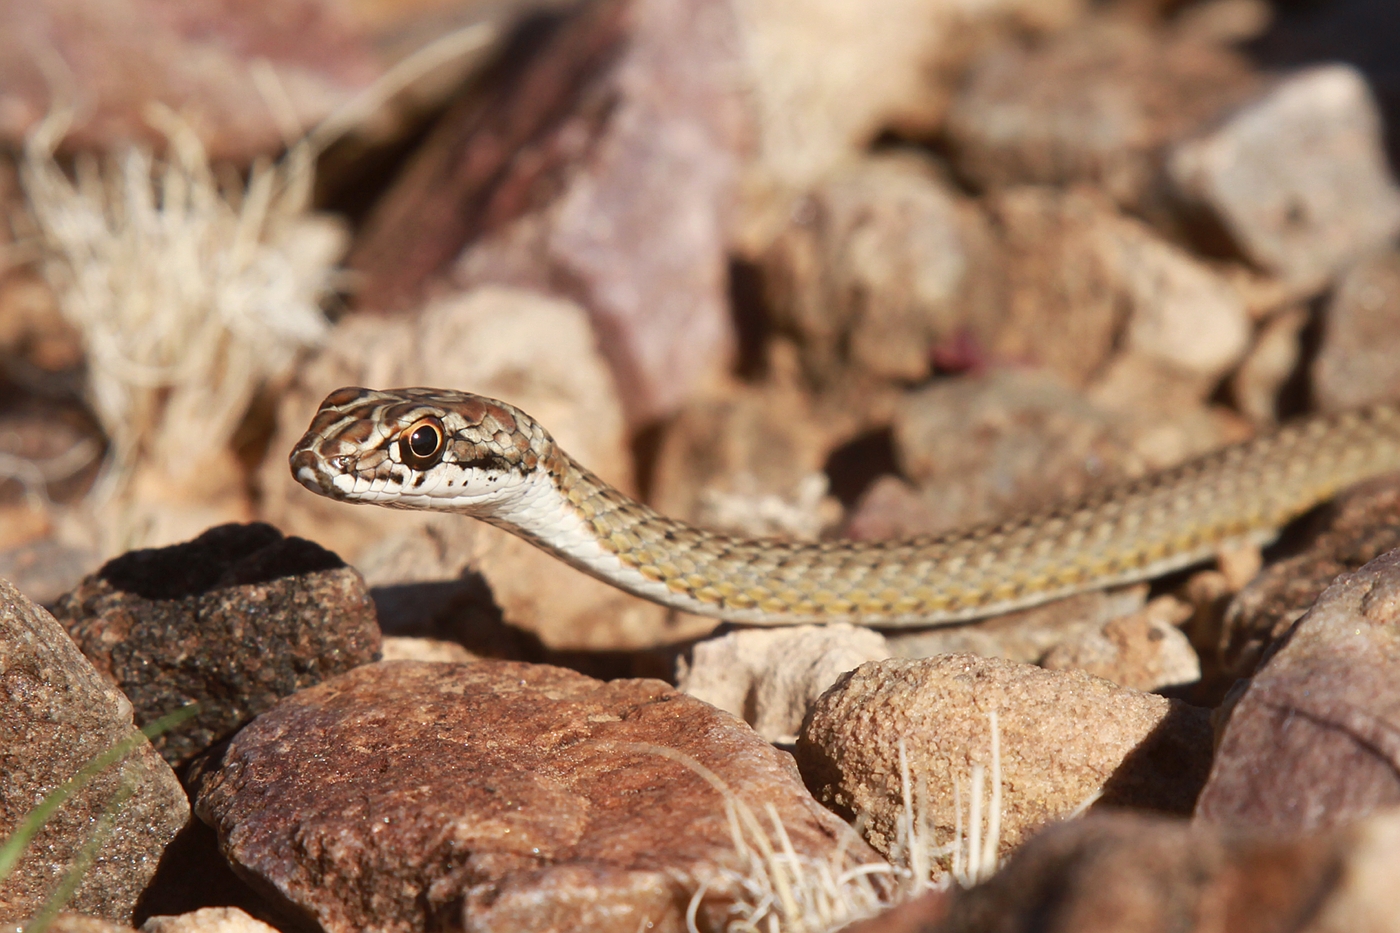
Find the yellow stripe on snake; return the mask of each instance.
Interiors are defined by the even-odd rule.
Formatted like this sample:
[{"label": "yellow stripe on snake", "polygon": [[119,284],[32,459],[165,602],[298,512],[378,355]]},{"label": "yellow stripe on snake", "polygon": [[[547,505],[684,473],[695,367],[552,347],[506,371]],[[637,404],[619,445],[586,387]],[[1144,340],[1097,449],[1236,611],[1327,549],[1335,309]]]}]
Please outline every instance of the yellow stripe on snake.
[{"label": "yellow stripe on snake", "polygon": [[1388,405],[1304,420],[1156,474],[1104,488],[1082,499],[958,533],[884,541],[796,541],[713,533],[660,514],[607,484],[569,457],[533,418],[506,403],[463,392],[426,388],[383,390],[344,388],[329,395],[289,458],[293,475],[308,489],[335,499],[401,508],[460,512],[509,530],[596,577],[635,595],[683,610],[749,624],[774,625],[837,621],[884,627],[927,625],[981,617],[1096,588],[1150,578],[1206,559],[1223,546],[1270,540],[1283,524],[1347,486],[1400,468],[1400,408]]}]

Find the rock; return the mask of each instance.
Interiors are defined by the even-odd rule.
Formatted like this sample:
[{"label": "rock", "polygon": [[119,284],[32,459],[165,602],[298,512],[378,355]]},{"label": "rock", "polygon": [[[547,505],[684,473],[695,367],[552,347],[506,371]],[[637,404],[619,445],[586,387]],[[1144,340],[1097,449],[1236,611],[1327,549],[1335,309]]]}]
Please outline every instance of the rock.
[{"label": "rock", "polygon": [[[1254,424],[1272,426],[1279,420],[1280,397],[1296,374],[1302,355],[1303,335],[1311,316],[1305,306],[1289,306],[1265,320],[1256,334],[1251,348],[1230,380],[1231,395],[1240,411]],[[1319,380],[1315,369],[1311,388],[1315,397],[1319,391]]]},{"label": "rock", "polygon": [[94,547],[77,547],[47,536],[0,552],[0,578],[10,581],[29,598],[39,604],[51,604],[78,584],[85,575],[101,561]]},{"label": "rock", "polygon": [[412,637],[387,637],[383,640],[382,659],[387,661],[404,660],[465,663],[469,663],[477,659],[467,648],[454,642],[430,638]]},{"label": "rock", "polygon": [[[928,525],[900,529],[906,532],[940,533],[996,519],[1060,499],[1080,496],[1110,480],[1142,471],[1113,417],[1088,404],[1082,396],[1046,374],[1001,369],[985,376],[937,382],[907,395],[894,417],[893,430],[895,453],[901,473],[919,487]],[[853,523],[861,521],[859,509]]]},{"label": "rock", "polygon": [[[726,796],[759,814],[772,805],[797,854],[831,860],[842,843],[857,861],[875,859],[836,818],[807,796],[789,759],[729,716],[653,680],[623,680],[606,684],[562,669],[506,662],[479,662],[470,665],[386,662],[367,666],[291,697],[237,734],[222,759],[194,775],[198,813],[219,830],[222,848],[233,864],[305,910],[328,933],[365,929],[576,929],[634,931],[646,920],[657,930],[683,931],[687,904],[697,885],[707,886],[697,921],[702,929],[722,928],[740,861],[726,815]],[[659,752],[666,749],[709,770],[728,790],[724,797],[696,770]]]},{"label": "rock", "polygon": [[1200,662],[1188,638],[1177,626],[1192,617],[1192,607],[1169,595],[1154,600],[1139,612],[1111,620],[1071,641],[1063,642],[1051,649],[1041,661],[1041,666],[1051,670],[1081,670],[1129,688],[1146,692],[1194,683],[1202,678]]},{"label": "rock", "polygon": [[1146,604],[1147,585],[1139,584],[1110,590],[1091,591],[970,623],[938,626],[922,630],[901,630],[888,632],[887,639],[892,657],[921,658],[939,655],[967,653],[1038,665],[1046,655],[1059,645],[1077,642],[1089,633],[1121,617],[1135,613]]},{"label": "rock", "polygon": [[1343,274],[1326,306],[1321,344],[1311,368],[1311,391],[1319,408],[1328,411],[1339,411],[1400,396],[1400,309],[1400,251],[1388,249],[1363,258]]},{"label": "rock", "polygon": [[1294,545],[1297,553],[1268,567],[1238,593],[1226,609],[1219,638],[1219,664],[1239,678],[1249,676],[1272,643],[1287,632],[1338,575],[1355,570],[1386,552],[1400,546],[1400,479],[1382,478],[1355,486],[1321,509],[1304,540]]},{"label": "rock", "polygon": [[840,928],[840,933],[924,933],[935,930],[946,914],[953,889],[932,889],[884,912]]},{"label": "rock", "polygon": [[133,726],[131,703],[93,668],[51,616],[0,579],[0,761],[0,838],[9,839],[26,816],[95,758],[126,741],[135,745],[123,762],[99,772],[49,817],[28,845],[13,872],[0,883],[0,918],[13,925],[40,911],[96,831],[105,823],[109,829],[99,857],[88,867],[67,908],[118,923],[129,922],[137,899],[154,873],[161,852],[189,817],[189,806],[175,774]]},{"label": "rock", "polygon": [[52,933],[135,933],[132,927],[87,915],[65,912],[58,915],[46,929]]},{"label": "rock", "polygon": [[[490,287],[437,300],[412,321],[354,314],[337,324],[325,349],[302,369],[279,407],[271,451],[290,450],[327,394],[342,386],[435,386],[477,392],[514,403],[545,425],[562,447],[599,476],[626,491],[634,486],[624,420],[608,368],[598,353],[586,313],[576,305],[518,289]],[[454,581],[480,574],[507,623],[537,634],[549,647],[609,649],[683,640],[692,630],[668,628],[664,610],[581,574],[508,533],[458,515],[353,507],[311,494],[293,480],[283,457],[269,457],[261,472],[262,516],[287,531],[323,542],[359,569],[374,588]]]},{"label": "rock", "polygon": [[951,655],[921,660],[894,659],[865,664],[837,682],[814,706],[799,736],[795,754],[805,781],[819,799],[848,816],[865,815],[867,840],[883,853],[891,851],[897,839],[896,822],[903,808],[898,744],[905,744],[911,779],[926,801],[925,814],[936,842],[953,838],[959,823],[953,807],[955,783],[965,788],[972,764],[993,765],[987,713],[998,713],[1003,794],[1000,819],[1002,851],[1015,848],[1042,825],[1092,802],[1188,813],[1209,765],[1211,740],[1206,711],[1158,696],[1139,693],[1078,671],[1047,671],[1028,665],[967,655]]},{"label": "rock", "polygon": [[1342,825],[1400,801],[1400,690],[1395,677],[1395,660],[1400,651],[1400,551],[1391,551],[1333,582],[1268,657],[1230,713],[1210,775],[1197,806],[1197,819],[1224,826],[1278,832],[1305,832]]},{"label": "rock", "polygon": [[1021,184],[1095,184],[1124,206],[1140,209],[1153,206],[1163,147],[1202,126],[1225,108],[1243,100],[1258,83],[1246,58],[1224,46],[1117,18],[1100,17],[1033,47],[1011,42],[998,45],[974,63],[950,107],[945,128],[959,173],[983,189]]},{"label": "rock", "polygon": [[1077,20],[1090,5],[1076,0],[997,0],[974,4],[894,0],[856,6],[837,0],[816,0],[797,6],[778,0],[760,0],[744,5],[740,22],[748,81],[758,115],[759,149],[754,184],[802,191],[871,143],[883,129],[893,127],[906,136],[926,137],[938,129],[965,61],[1005,28],[1034,36],[1052,33]]},{"label": "rock", "polygon": [[513,284],[569,296],[588,309],[605,340],[601,345],[618,379],[623,402],[634,425],[671,413],[690,392],[723,369],[734,346],[727,295],[725,225],[747,139],[747,111],[733,73],[739,67],[736,28],[729,6],[693,1],[611,0],[571,8],[544,34],[525,37],[473,93],[450,109],[371,216],[349,263],[365,277],[360,306],[375,309],[412,306],[428,281],[466,246],[453,274],[457,285]]},{"label": "rock", "polygon": [[1105,933],[1124,930],[1145,933],[1299,930],[1308,933],[1339,933],[1352,930],[1393,931],[1400,929],[1394,910],[1393,877],[1400,860],[1400,816],[1392,811],[1331,834],[1287,838],[1224,834],[1209,826],[1132,814],[1097,815],[1050,828],[1013,855],[1004,869],[984,885],[954,892],[941,924],[926,929],[949,933],[995,930],[1010,933]]},{"label": "rock", "polygon": [[834,443],[831,419],[820,418],[809,396],[794,385],[770,382],[757,386],[733,386],[730,391],[705,395],[687,403],[666,429],[653,466],[650,501],[661,513],[705,527],[759,536],[773,535],[814,539],[840,519],[839,503],[825,496],[828,487],[822,467]]},{"label": "rock", "polygon": [[54,613],[89,660],[131,699],[137,723],[144,725],[193,701],[202,704],[200,717],[176,731],[155,738],[155,745],[171,764],[182,763],[230,734],[284,697],[377,657],[381,643],[374,608],[362,578],[331,552],[303,538],[288,538],[267,524],[219,526],[182,545],[130,552],[112,560],[57,602]]},{"label": "rock", "polygon": [[[1236,363],[1247,347],[1250,316],[1239,291],[1229,281],[1137,220],[1120,215],[1101,195],[1081,188],[1066,190],[1021,186],[990,195],[987,202],[1000,259],[974,270],[991,281],[967,286],[1000,298],[988,299],[992,324],[980,324],[977,331],[992,334],[987,350],[993,359],[1039,364],[1076,387],[1105,382],[1112,374],[1111,361],[1122,358],[1132,372],[1145,366],[1158,370],[1158,381],[1181,383],[1181,394],[1197,403],[1208,397],[1218,379]],[[1162,388],[1155,383],[1137,394],[1165,415],[1180,417],[1174,400],[1158,401]],[[1124,390],[1103,393],[1112,400]]]},{"label": "rock", "polygon": [[886,640],[879,632],[842,623],[763,629],[740,629],[694,644],[689,664],[678,664],[677,689],[747,721],[765,740],[792,742],[811,704],[843,674],[868,661],[881,660],[891,655]]},{"label": "rock", "polygon": [[1380,118],[1364,78],[1348,65],[1328,65],[1305,69],[1286,79],[1207,134],[1177,144],[1168,155],[1168,172],[1181,197],[1219,227],[1247,260],[1287,280],[1317,289],[1344,265],[1384,243],[1400,230],[1400,194],[1389,172],[1382,147]]},{"label": "rock", "polygon": [[797,336],[806,372],[819,383],[832,383],[848,365],[880,379],[919,382],[929,375],[935,345],[952,340],[971,324],[964,287],[981,238],[979,214],[940,177],[931,160],[908,154],[886,154],[860,159],[834,172],[791,208],[791,222],[782,230],[763,260],[765,289],[777,326]]},{"label": "rock", "polygon": [[[383,65],[368,39],[346,15],[347,6],[334,0],[296,0],[290,3],[219,4],[175,7],[150,0],[44,0],[0,6],[0,135],[14,148],[55,105],[55,68],[61,69],[67,83],[82,90],[81,118],[68,142],[77,150],[108,149],[128,140],[163,143],[146,120],[146,106],[157,101],[184,115],[213,159],[246,163],[256,156],[274,154],[284,146],[286,121],[307,128],[325,117],[380,75]],[[269,106],[255,64],[276,84],[281,113]]]},{"label": "rock", "polygon": [[276,929],[252,917],[236,907],[207,907],[190,913],[174,916],[152,916],[141,925],[141,933],[276,933]]}]

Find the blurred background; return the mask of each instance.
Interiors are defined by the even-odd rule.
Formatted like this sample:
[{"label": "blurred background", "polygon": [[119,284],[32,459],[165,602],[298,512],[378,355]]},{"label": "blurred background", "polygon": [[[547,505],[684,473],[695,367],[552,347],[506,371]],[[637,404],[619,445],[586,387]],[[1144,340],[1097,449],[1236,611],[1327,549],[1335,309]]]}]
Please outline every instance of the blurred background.
[{"label": "blurred background", "polygon": [[262,520],[335,549],[372,583],[386,631],[498,643],[502,624],[556,650],[629,650],[698,636],[715,623],[665,612],[587,579],[497,530],[458,518],[343,506],[314,497],[290,480],[285,456],[325,394],[342,385],[437,385],[499,396],[534,414],[580,462],[670,515],[754,534],[875,537],[949,530],[1178,462],[1306,411],[1345,408],[1400,394],[1400,188],[1400,8],[1390,0],[589,0],[585,2],[318,0],[0,0],[0,573],[38,601],[51,601],[116,553],[184,541],[219,523]]}]

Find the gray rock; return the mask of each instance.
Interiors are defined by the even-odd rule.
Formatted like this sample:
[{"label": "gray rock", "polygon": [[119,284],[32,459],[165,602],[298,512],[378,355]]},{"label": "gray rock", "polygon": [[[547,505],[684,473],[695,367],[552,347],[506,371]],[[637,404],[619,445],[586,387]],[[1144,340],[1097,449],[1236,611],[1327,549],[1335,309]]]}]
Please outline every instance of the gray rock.
[{"label": "gray rock", "polygon": [[137,736],[131,755],[100,773],[58,808],[30,843],[13,873],[0,883],[0,920],[11,926],[22,923],[44,905],[93,834],[107,809],[124,793],[130,794],[114,811],[110,831],[97,858],[84,875],[68,908],[119,923],[130,923],[137,900],[155,872],[163,850],[189,818],[189,806],[175,774],[133,726],[131,703],[93,668],[53,618],[0,579],[0,838],[8,838],[34,808],[96,757]]},{"label": "gray rock", "polygon": [[1380,117],[1364,78],[1350,65],[1325,65],[1298,72],[1240,110],[1211,133],[1178,144],[1168,156],[1168,171],[1182,198],[1214,219],[1248,260],[1292,282],[1317,288],[1347,263],[1382,244],[1400,230],[1400,192],[1390,175],[1382,145]]},{"label": "gray rock", "polygon": [[1400,396],[1400,251],[1387,249],[1363,258],[1345,272],[1326,306],[1322,340],[1311,370],[1312,394],[1321,410],[1338,411]]}]

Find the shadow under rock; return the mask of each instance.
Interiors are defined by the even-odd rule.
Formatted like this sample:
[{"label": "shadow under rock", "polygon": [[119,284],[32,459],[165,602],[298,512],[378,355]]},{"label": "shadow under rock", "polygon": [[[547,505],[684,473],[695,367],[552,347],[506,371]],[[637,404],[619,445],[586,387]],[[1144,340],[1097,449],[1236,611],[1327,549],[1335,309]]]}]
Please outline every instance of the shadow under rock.
[{"label": "shadow under rock", "polygon": [[1167,714],[1150,734],[1126,757],[1103,785],[1102,794],[1095,807],[1118,807],[1189,816],[1208,778],[1213,758],[1213,732],[1210,722],[1210,710],[1174,701]]}]

